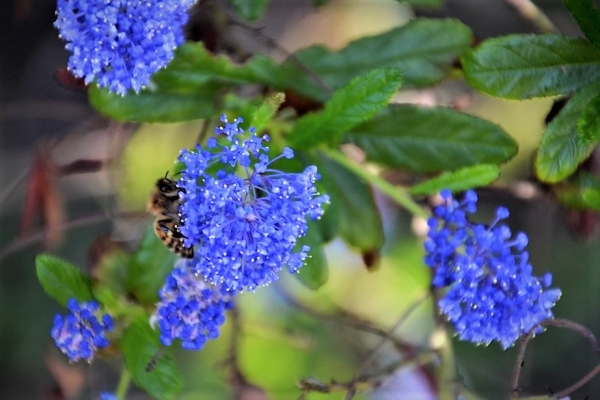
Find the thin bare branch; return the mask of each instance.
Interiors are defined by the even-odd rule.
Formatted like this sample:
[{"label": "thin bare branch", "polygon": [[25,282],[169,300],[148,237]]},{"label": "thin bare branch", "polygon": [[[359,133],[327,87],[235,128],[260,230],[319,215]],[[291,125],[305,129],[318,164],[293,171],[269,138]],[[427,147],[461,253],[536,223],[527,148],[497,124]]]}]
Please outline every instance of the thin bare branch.
[{"label": "thin bare branch", "polygon": [[[42,229],[24,237],[18,237],[0,249],[0,262],[6,257],[35,243],[42,242],[47,234],[47,229]],[[126,217],[135,216],[139,216],[141,213],[122,213],[115,215],[105,214],[103,213],[90,215],[67,221],[56,227],[57,230],[63,231],[107,221],[115,217],[121,216]]]},{"label": "thin bare branch", "polygon": [[[534,337],[536,332],[540,327],[547,326],[552,326],[569,329],[578,333],[588,340],[595,353],[600,354],[600,349],[597,340],[591,330],[580,324],[564,319],[546,319],[536,325],[521,339],[511,381],[511,389],[510,400],[518,399],[518,384],[523,364],[524,355],[529,341]],[[582,386],[595,376],[600,370],[600,365],[596,367],[580,380],[570,387],[562,391],[555,395],[556,398],[561,398],[576,390]]]},{"label": "thin bare branch", "polygon": [[436,361],[439,355],[434,351],[428,351],[410,359],[399,360],[369,374],[365,374],[347,382],[340,382],[333,380],[329,382],[324,382],[312,377],[300,380],[296,385],[301,388],[304,393],[311,392],[327,393],[342,392],[347,392],[346,399],[352,399],[357,392],[380,387],[387,378],[401,370],[425,365]]},{"label": "thin bare branch", "polygon": [[542,11],[530,0],[506,0],[506,2],[516,9],[517,12],[525,19],[529,21],[538,29],[540,33],[561,33],[558,29]]},{"label": "thin bare branch", "polygon": [[212,124],[212,118],[208,118],[203,120],[201,128],[199,132],[199,134],[196,140],[196,143],[201,143],[203,142],[207,135],[209,126]]},{"label": "thin bare branch", "polygon": [[600,372],[600,364],[599,364],[587,374],[582,378],[574,384],[567,388],[559,392],[554,395],[557,399],[561,399],[566,397],[580,388],[588,382]]},{"label": "thin bare branch", "polygon": [[348,392],[346,396],[346,400],[351,400],[356,392],[356,389],[352,382],[357,382],[360,377],[363,376],[366,369],[372,362],[377,354],[381,349],[390,339],[394,333],[410,316],[429,296],[430,292],[425,292],[418,297],[400,316],[395,324],[372,351],[368,357],[362,362],[358,372],[353,380],[349,384]]},{"label": "thin bare branch", "polygon": [[398,338],[388,336],[388,332],[378,327],[370,321],[360,317],[348,311],[338,307],[332,312],[325,312],[315,309],[293,297],[278,286],[277,290],[282,299],[292,306],[307,314],[324,321],[337,323],[361,331],[373,334],[380,337],[385,338],[392,342],[395,348],[405,356],[406,350],[420,350],[413,345]]},{"label": "thin bare branch", "polygon": [[244,29],[263,40],[267,46],[275,49],[279,51],[295,63],[299,67],[314,79],[317,84],[325,91],[329,94],[332,94],[334,90],[312,69],[308,66],[294,54],[290,52],[279,44],[277,41],[264,33],[262,28],[253,27],[246,24],[231,17],[228,17],[228,22],[230,25],[239,27]]}]

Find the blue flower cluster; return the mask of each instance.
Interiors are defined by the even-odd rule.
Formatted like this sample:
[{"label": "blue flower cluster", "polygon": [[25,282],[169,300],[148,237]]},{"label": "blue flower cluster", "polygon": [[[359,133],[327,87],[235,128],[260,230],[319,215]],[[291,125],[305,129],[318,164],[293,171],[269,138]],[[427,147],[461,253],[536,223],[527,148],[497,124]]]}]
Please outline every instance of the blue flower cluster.
[{"label": "blue flower cluster", "polygon": [[495,220],[488,226],[468,221],[467,215],[476,212],[477,195],[472,191],[468,191],[462,202],[455,201],[449,191],[442,191],[444,203],[434,209],[434,215],[429,220],[429,238],[425,244],[426,255],[425,263],[434,269],[433,285],[437,287],[448,287],[448,291],[439,303],[440,310],[454,325],[459,339],[485,345],[497,340],[505,349],[513,345],[517,339],[543,320],[553,317],[551,309],[562,294],[559,289],[548,289],[553,279],[548,272],[542,279],[532,276],[532,267],[528,260],[529,256],[525,249],[529,238],[522,232],[513,237],[509,227],[497,223],[510,215],[504,206],[497,209]]},{"label": "blue flower cluster", "polygon": [[168,64],[173,57],[175,48],[184,42],[182,27],[188,20],[187,11],[196,0],[58,0],[55,25],[59,32],[61,38],[67,41],[65,48],[72,53],[68,63],[69,70],[77,77],[84,78],[87,85],[97,78],[99,85],[124,96],[130,88],[137,92],[149,82],[151,75]]},{"label": "blue flower cluster", "polygon": [[195,275],[184,261],[182,266],[177,266],[167,278],[164,286],[159,292],[160,301],[157,305],[157,311],[151,319],[151,325],[157,325],[160,331],[160,339],[164,346],[170,346],[174,340],[179,339],[183,348],[189,350],[201,350],[208,339],[216,339],[219,335],[219,329],[225,320],[224,312],[233,306],[232,294],[224,292],[217,287],[208,285],[199,277]]},{"label": "blue flower cluster", "polygon": [[51,335],[55,342],[57,347],[73,362],[83,359],[89,362],[93,359],[94,353],[97,349],[101,349],[108,346],[109,342],[106,336],[107,331],[113,331],[113,322],[111,316],[107,314],[100,315],[98,302],[92,301],[83,303],[79,303],[74,299],[70,299],[67,305],[70,313],[63,318],[59,313],[55,317]]},{"label": "blue flower cluster", "polygon": [[250,137],[242,138],[243,130],[239,126],[241,118],[229,123],[226,117],[221,116],[225,126],[215,129],[221,140],[211,137],[204,148],[199,145],[192,151],[183,150],[178,160],[186,165],[178,185],[182,190],[183,203],[180,209],[182,220],[181,233],[186,237],[185,246],[196,246],[194,270],[210,283],[220,285],[229,291],[251,291],[260,286],[267,285],[278,278],[278,272],[286,265],[292,274],[302,267],[310,249],[307,245],[295,253],[294,248],[298,238],[306,234],[307,227],[306,216],[317,220],[323,213],[322,205],[330,200],[327,195],[319,196],[315,184],[320,177],[315,166],[310,166],[300,173],[289,173],[270,168],[271,164],[282,158],[290,159],[295,156],[291,148],[285,148],[282,154],[272,159],[268,155],[269,148],[262,143],[268,141],[268,136],[257,137],[253,128],[249,128]]}]

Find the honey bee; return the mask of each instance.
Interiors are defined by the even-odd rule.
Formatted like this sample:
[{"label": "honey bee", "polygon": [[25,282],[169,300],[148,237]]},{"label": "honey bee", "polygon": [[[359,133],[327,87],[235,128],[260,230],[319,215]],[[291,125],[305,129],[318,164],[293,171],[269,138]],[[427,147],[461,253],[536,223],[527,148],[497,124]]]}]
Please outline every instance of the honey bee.
[{"label": "honey bee", "polygon": [[176,183],[165,176],[157,181],[155,189],[150,198],[147,207],[148,212],[156,216],[154,227],[155,232],[159,239],[173,252],[184,258],[192,258],[194,253],[193,247],[185,247],[184,242],[185,237],[180,233],[181,217],[179,212],[179,208],[181,201],[179,194],[182,190]]}]

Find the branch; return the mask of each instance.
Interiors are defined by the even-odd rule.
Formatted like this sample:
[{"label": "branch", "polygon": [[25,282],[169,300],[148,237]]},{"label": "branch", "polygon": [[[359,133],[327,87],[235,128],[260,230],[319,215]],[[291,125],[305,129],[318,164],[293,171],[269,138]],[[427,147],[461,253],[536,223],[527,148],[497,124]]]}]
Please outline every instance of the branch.
[{"label": "branch", "polygon": [[362,362],[359,371],[354,379],[349,384],[346,400],[351,400],[354,396],[356,389],[355,383],[358,383],[365,370],[372,362],[379,351],[390,339],[393,334],[408,318],[429,296],[429,292],[425,292],[418,297],[400,316],[395,324],[372,351],[370,355]]},{"label": "branch", "polygon": [[358,391],[379,387],[383,382],[393,374],[403,369],[408,369],[428,364],[436,361],[438,357],[436,351],[429,351],[416,357],[409,359],[397,361],[373,373],[359,376],[347,382],[340,382],[332,380],[328,383],[319,380],[315,378],[308,378],[300,380],[296,385],[301,388],[304,393],[309,392],[329,393],[338,392],[348,392],[346,399],[352,399],[348,395],[353,396]]},{"label": "branch", "polygon": [[[38,242],[42,242],[49,230],[44,228],[24,237],[18,237],[0,249],[0,261],[11,254]],[[75,228],[90,225],[112,219],[112,218],[120,216],[127,217],[140,215],[140,213],[119,213],[115,215],[107,214],[95,214],[74,219],[63,223],[57,226],[55,229],[61,231]]]},{"label": "branch", "polygon": [[515,8],[519,15],[531,23],[542,33],[561,33],[558,29],[542,11],[530,0],[506,0],[507,3]]},{"label": "branch", "polygon": [[556,399],[561,399],[566,397],[573,392],[579,389],[589,381],[596,375],[600,372],[600,364],[599,364],[587,374],[582,378],[574,384],[567,388],[555,394]]},{"label": "branch", "polygon": [[309,315],[326,322],[334,322],[361,331],[373,334],[380,337],[385,338],[392,342],[395,348],[403,355],[409,350],[416,349],[413,345],[394,337],[388,337],[388,332],[376,326],[370,321],[363,319],[352,313],[336,306],[336,310],[332,313],[320,311],[309,306],[292,297],[288,292],[282,290],[280,286],[277,286],[276,289],[281,297],[285,301],[290,305]]},{"label": "branch", "polygon": [[242,28],[263,39],[268,47],[275,48],[291,60],[300,68],[313,78],[318,85],[326,92],[331,95],[334,91],[332,87],[327,84],[315,71],[308,66],[294,54],[290,52],[269,36],[264,33],[261,28],[256,28],[245,24],[230,17],[228,17],[228,24]]},{"label": "branch", "polygon": [[[522,339],[519,345],[518,353],[513,371],[513,376],[511,380],[511,389],[510,400],[518,399],[518,384],[523,364],[524,355],[529,341],[534,337],[536,332],[540,327],[547,326],[552,326],[569,329],[578,333],[587,339],[595,353],[600,354],[600,349],[597,340],[591,330],[580,324],[564,319],[546,319],[533,327]],[[598,365],[585,376],[570,387],[556,394],[555,397],[559,399],[565,397],[582,386],[595,376],[600,370],[600,365]]]}]

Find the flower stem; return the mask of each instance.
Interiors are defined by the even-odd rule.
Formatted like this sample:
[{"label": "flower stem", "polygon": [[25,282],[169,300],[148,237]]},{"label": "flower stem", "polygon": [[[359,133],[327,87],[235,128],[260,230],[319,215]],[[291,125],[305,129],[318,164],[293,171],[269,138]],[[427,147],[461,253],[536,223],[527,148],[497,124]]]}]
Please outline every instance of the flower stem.
[{"label": "flower stem", "polygon": [[342,153],[336,150],[332,150],[322,149],[321,151],[328,157],[357,175],[375,187],[414,215],[424,218],[428,218],[428,213],[413,200],[410,195],[407,194],[406,191],[393,185],[382,178],[370,172],[362,166],[355,163]]},{"label": "flower stem", "polygon": [[126,366],[124,364],[121,374],[118,385],[116,391],[116,395],[118,400],[125,400],[126,397],[125,397],[129,387],[131,380],[131,376]]}]

